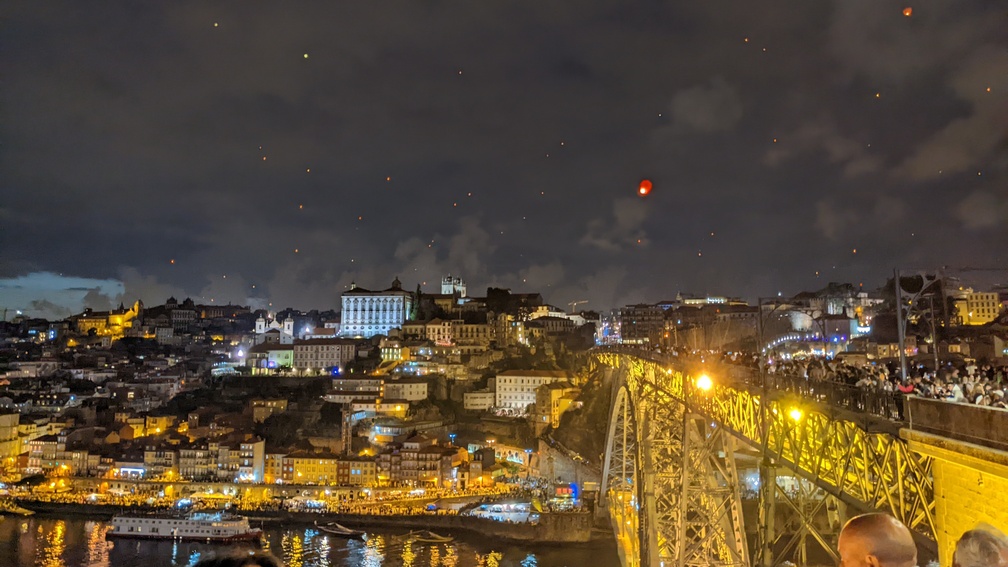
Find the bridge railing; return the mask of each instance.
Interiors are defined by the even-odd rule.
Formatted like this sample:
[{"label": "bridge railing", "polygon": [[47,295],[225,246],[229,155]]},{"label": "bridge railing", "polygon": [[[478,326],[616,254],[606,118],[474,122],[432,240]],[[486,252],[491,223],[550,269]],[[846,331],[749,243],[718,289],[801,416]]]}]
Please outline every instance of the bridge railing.
[{"label": "bridge railing", "polygon": [[[799,375],[779,374],[766,374],[767,388],[772,391],[785,392],[820,403],[858,413],[866,414],[890,420],[905,421],[905,397],[900,393],[865,389],[857,386],[839,382],[824,380],[812,380]],[[732,378],[745,384],[749,389],[762,387],[762,379],[759,374],[744,367],[745,372],[732,372]]]},{"label": "bridge railing", "polygon": [[[785,392],[826,405],[893,421],[903,422],[906,418],[905,405],[907,399],[900,393],[866,389],[845,383],[827,380],[815,380],[794,374],[766,373],[766,388],[772,392]],[[727,379],[752,392],[763,387],[763,379],[757,370],[748,366],[717,362],[704,364],[704,368],[709,368],[718,374],[719,379]],[[672,356],[632,347],[615,346],[604,348],[609,351],[638,356],[671,366],[684,366],[684,362]]]}]

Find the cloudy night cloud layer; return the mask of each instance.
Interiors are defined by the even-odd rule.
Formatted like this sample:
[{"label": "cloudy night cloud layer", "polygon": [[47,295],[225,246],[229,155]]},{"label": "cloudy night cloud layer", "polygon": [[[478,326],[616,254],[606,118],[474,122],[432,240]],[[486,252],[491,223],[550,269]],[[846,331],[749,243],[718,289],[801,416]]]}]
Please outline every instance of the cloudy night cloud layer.
[{"label": "cloudy night cloud layer", "polygon": [[[20,3],[8,7],[0,47],[4,86],[0,93],[0,305],[59,317],[87,302],[162,301],[170,294],[261,305],[332,308],[349,283],[382,288],[398,275],[406,287],[433,286],[447,272],[464,277],[475,294],[489,285],[540,291],[555,305],[588,298],[596,310],[631,301],[666,299],[679,291],[748,295],[822,287],[828,280],[878,285],[894,267],[1008,265],[1008,44],[1003,6],[987,1],[935,1],[915,6],[907,18],[901,4],[876,0],[805,2],[585,2],[326,2]],[[635,192],[641,178],[653,180],[655,189],[643,199]],[[39,289],[43,280],[63,291]]]}]

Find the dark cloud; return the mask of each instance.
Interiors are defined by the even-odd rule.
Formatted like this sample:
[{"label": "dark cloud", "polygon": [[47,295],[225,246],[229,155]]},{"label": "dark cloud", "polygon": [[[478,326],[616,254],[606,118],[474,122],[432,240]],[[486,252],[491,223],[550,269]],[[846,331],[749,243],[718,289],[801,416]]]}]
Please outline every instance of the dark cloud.
[{"label": "dark cloud", "polygon": [[31,300],[29,303],[30,316],[53,320],[58,320],[63,319],[73,314],[71,310],[65,306],[54,303],[54,302],[42,299],[43,300]]},{"label": "dark cloud", "polygon": [[83,303],[84,307],[96,310],[110,310],[112,307],[112,298],[101,292],[101,289],[96,287],[87,291],[83,297]]},{"label": "dark cloud", "polygon": [[708,85],[695,86],[679,92],[673,97],[671,105],[672,116],[676,125],[694,131],[708,133],[730,130],[743,116],[742,102],[736,89],[730,85],[721,77],[717,77]]},{"label": "dark cloud", "polygon": [[[777,0],[749,5],[728,2],[622,4],[608,1],[522,5],[487,1],[454,8],[424,3],[243,3],[240,7],[202,2],[86,6],[68,1],[13,5],[0,40],[0,145],[0,278],[44,271],[122,283],[122,296],[102,288],[112,303],[190,296],[201,301],[332,307],[351,280],[367,287],[385,287],[397,274],[407,286],[436,282],[449,271],[466,279],[474,291],[489,285],[542,290],[559,303],[587,298],[599,310],[614,302],[671,296],[680,289],[749,295],[817,286],[816,271],[837,280],[881,281],[895,264],[942,265],[1003,261],[1008,238],[990,220],[1008,183],[1005,37],[999,8],[982,0],[938,0],[902,16],[901,6],[865,0],[799,4]],[[633,194],[644,176],[656,183],[647,200]],[[964,244],[962,227],[985,231],[982,239]]]}]

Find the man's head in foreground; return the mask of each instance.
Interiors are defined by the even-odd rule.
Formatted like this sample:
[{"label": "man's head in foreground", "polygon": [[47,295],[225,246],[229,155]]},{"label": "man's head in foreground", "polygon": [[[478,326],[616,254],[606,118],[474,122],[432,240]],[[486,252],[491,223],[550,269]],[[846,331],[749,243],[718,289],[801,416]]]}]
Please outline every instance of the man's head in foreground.
[{"label": "man's head in foreground", "polygon": [[838,550],[841,557],[841,567],[915,567],[917,559],[917,551],[911,534],[907,527],[890,515],[879,513],[871,513],[854,517],[845,524],[838,539]]}]

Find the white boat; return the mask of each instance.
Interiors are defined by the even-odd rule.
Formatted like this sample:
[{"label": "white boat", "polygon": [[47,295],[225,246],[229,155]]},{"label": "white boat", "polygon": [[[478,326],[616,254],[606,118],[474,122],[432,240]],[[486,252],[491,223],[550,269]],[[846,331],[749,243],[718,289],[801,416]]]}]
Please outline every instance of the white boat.
[{"label": "white boat", "polygon": [[248,518],[217,512],[213,513],[194,513],[187,515],[167,515],[117,516],[112,519],[112,529],[106,533],[108,537],[189,541],[201,541],[223,543],[260,540],[263,531],[249,526]]}]

